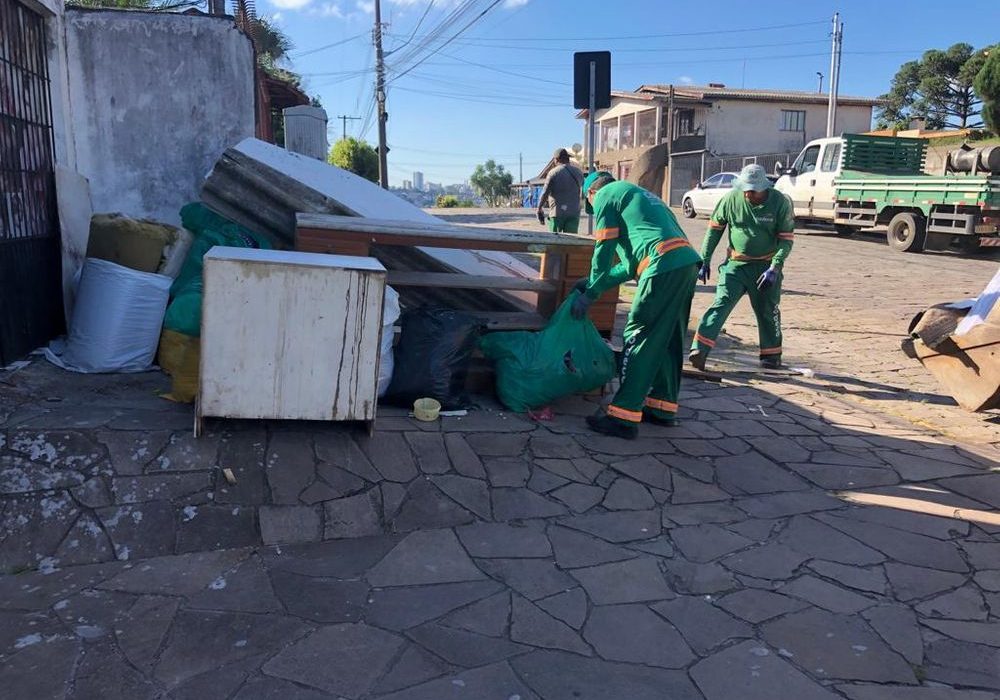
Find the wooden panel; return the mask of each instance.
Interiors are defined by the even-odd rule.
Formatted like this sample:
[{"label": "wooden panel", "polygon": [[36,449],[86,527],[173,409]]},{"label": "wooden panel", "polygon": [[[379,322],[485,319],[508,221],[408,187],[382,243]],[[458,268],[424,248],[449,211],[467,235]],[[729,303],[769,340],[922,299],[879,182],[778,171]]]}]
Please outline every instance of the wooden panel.
[{"label": "wooden panel", "polygon": [[[296,218],[298,230],[318,233],[326,231],[347,232],[355,236],[362,234],[374,236],[385,235],[407,239],[414,237],[424,239],[426,246],[489,250],[525,250],[533,248],[539,251],[555,247],[571,248],[576,247],[591,248],[594,240],[584,236],[518,229],[503,229],[455,225],[437,221],[426,222],[390,220],[334,215],[301,213]],[[501,245],[506,247],[496,249],[493,245]],[[454,245],[460,241],[463,245]]]},{"label": "wooden panel", "polygon": [[301,254],[276,251],[253,251],[261,260],[227,260],[206,256],[204,268],[205,290],[201,342],[200,415],[221,417],[317,420],[371,420],[375,417],[377,373],[385,272],[298,264],[280,261]]},{"label": "wooden panel", "polygon": [[295,249],[302,252],[327,253],[365,257],[370,254],[370,244],[365,240],[349,240],[329,238],[318,238],[307,236],[297,236]]},{"label": "wooden panel", "polygon": [[387,280],[390,285],[403,287],[410,286],[475,289],[525,290],[530,291],[553,292],[557,289],[555,283],[544,280],[494,276],[476,276],[459,273],[436,273],[417,271],[389,271]]}]

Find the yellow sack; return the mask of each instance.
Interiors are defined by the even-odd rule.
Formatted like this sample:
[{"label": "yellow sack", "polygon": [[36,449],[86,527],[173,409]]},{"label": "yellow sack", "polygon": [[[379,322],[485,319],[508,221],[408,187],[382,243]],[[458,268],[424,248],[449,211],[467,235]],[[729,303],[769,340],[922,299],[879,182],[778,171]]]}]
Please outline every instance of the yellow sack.
[{"label": "yellow sack", "polygon": [[200,360],[200,338],[189,336],[170,330],[162,330],[158,354],[158,364],[172,379],[171,392],[161,396],[169,400],[184,403],[192,403],[198,391]]}]

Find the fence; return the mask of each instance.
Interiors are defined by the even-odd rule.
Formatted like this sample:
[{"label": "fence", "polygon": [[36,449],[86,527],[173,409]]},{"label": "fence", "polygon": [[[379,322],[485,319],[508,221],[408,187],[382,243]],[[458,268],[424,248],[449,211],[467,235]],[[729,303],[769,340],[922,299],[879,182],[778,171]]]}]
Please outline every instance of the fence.
[{"label": "fence", "polygon": [[761,164],[767,173],[774,173],[776,164],[780,162],[786,166],[793,162],[799,153],[784,153],[728,156],[715,156],[705,150],[671,154],[669,177],[669,205],[680,206],[685,192],[719,172],[738,172],[748,164]]}]

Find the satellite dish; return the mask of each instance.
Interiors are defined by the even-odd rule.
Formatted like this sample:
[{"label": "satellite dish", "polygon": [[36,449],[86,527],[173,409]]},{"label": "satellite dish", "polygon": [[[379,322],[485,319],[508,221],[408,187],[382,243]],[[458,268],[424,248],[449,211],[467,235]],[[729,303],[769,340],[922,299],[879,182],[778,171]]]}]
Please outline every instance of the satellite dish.
[{"label": "satellite dish", "polygon": [[582,145],[578,143],[574,143],[571,147],[571,150],[575,153],[580,153],[582,150]]}]

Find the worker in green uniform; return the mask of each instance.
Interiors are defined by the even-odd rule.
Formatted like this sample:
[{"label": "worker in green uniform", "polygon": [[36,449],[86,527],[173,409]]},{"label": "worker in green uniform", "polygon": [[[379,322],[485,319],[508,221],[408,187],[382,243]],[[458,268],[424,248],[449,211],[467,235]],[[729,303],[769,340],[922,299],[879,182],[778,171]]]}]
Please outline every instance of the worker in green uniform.
[{"label": "worker in green uniform", "polygon": [[720,267],[715,300],[702,319],[694,338],[689,357],[690,364],[701,370],[729,315],[744,294],[748,295],[758,326],[761,366],[767,368],[781,367],[782,337],[779,306],[781,293],[782,267],[792,248],[794,225],[792,205],[786,196],[772,188],[762,166],[754,164],[745,167],[734,182],[733,190],[722,198],[714,209],[701,253],[703,263],[698,277],[703,283],[708,281],[711,268],[711,258],[728,226],[729,232],[729,246],[726,260]]},{"label": "worker in green uniform", "polygon": [[586,419],[590,428],[601,433],[629,439],[636,438],[639,423],[645,419],[660,425],[675,425],[687,327],[696,279],[701,259],[688,241],[673,214],[659,198],[637,185],[615,180],[608,172],[592,172],[585,178],[582,188],[587,213],[594,214],[594,235],[596,239],[590,275],[577,283],[576,289],[582,293],[574,300],[572,311],[576,318],[584,318],[590,305],[607,290],[635,278],[639,285],[625,326],[620,388],[606,409]]}]

